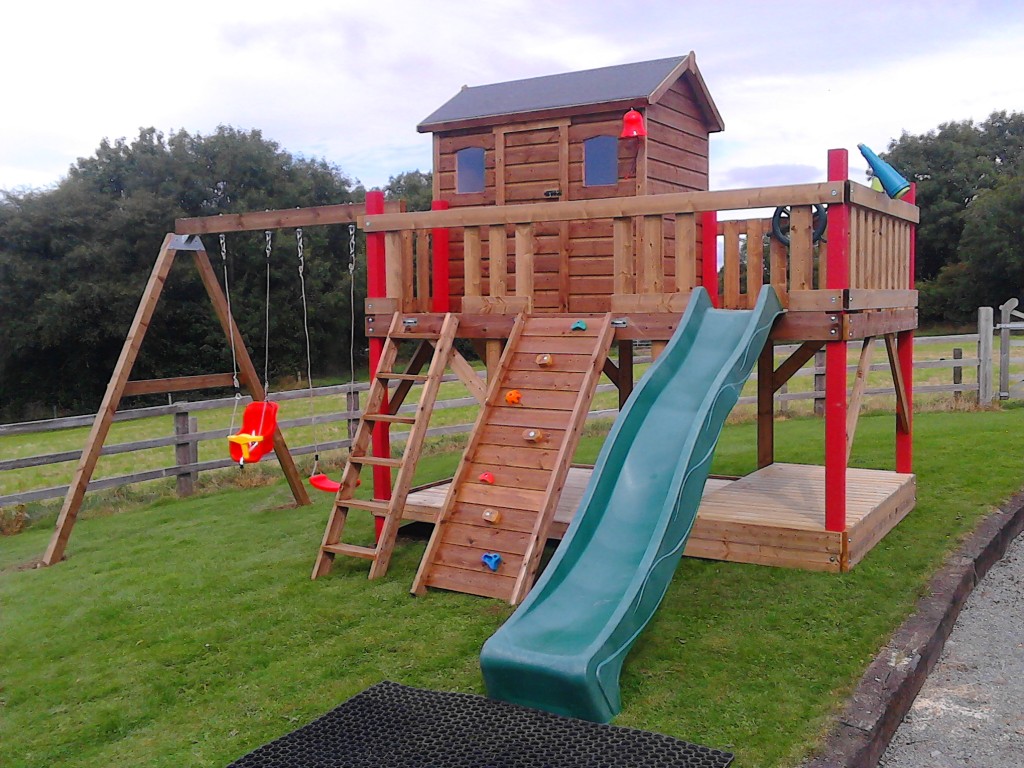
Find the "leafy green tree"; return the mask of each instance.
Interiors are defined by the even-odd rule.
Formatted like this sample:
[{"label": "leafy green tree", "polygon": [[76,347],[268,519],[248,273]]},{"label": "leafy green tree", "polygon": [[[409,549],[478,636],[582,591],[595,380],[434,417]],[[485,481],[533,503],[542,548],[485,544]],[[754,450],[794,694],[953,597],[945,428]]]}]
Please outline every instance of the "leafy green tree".
[{"label": "leafy green tree", "polygon": [[[0,414],[12,419],[32,410],[33,402],[75,412],[95,409],[115,362],[164,234],[174,228],[174,218],[359,201],[364,192],[336,167],[322,160],[295,158],[258,132],[222,127],[208,137],[181,131],[168,137],[153,128],[142,129],[135,140],[102,141],[94,156],[79,159],[53,190],[0,193],[0,397]],[[230,370],[230,353],[197,276],[182,253],[168,281],[134,374],[137,378]],[[348,233],[345,227],[317,227],[304,232],[306,289],[317,373],[348,365]],[[273,379],[305,372],[305,347],[294,231],[275,232],[270,269],[270,375]],[[229,282],[235,316],[262,371],[267,274],[263,232],[227,236]],[[217,270],[222,269],[217,236],[203,239]],[[356,281],[366,280],[360,268]]]},{"label": "leafy green tree", "polygon": [[432,173],[415,170],[390,177],[388,183],[383,190],[387,200],[406,200],[408,211],[423,211],[430,210],[433,198],[432,185]]},{"label": "leafy green tree", "polygon": [[[964,239],[968,222],[975,220],[973,242],[984,240],[977,231],[985,217],[973,215],[973,208],[1007,181],[1024,175],[1024,114],[996,111],[980,124],[969,121],[943,123],[937,130],[915,136],[905,133],[891,144],[883,157],[908,178],[917,183],[917,202],[921,209],[921,221],[917,231],[916,276],[920,282],[922,319],[962,321],[972,316],[981,296],[984,304],[996,301],[991,290],[970,282],[980,278],[977,249],[968,253]],[[1024,227],[1024,218],[1013,219],[1014,212],[1003,206],[1008,226]]]}]

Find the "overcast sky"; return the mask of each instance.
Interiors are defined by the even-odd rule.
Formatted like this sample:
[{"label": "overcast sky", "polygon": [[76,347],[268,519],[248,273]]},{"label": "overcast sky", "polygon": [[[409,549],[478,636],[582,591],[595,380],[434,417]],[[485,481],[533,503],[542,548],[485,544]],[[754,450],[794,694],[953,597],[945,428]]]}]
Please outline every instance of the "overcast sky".
[{"label": "overcast sky", "polygon": [[994,110],[1024,111],[1024,2],[902,2],[838,2],[635,0],[478,0],[472,3],[419,0],[174,1],[168,2],[8,2],[0,13],[3,36],[3,117],[0,121],[0,190],[57,184],[77,158],[93,155],[101,139],[133,138],[141,127],[209,134],[219,125],[255,128],[293,154],[326,159],[368,187],[381,186],[400,172],[431,167],[430,139],[414,126],[466,84],[477,85],[685,54],[692,50],[727,127],[711,143],[712,189],[823,180],[826,150],[836,146],[850,149],[853,179],[864,180],[857,142],[881,151],[902,132],[922,133],[950,120],[983,120]]}]

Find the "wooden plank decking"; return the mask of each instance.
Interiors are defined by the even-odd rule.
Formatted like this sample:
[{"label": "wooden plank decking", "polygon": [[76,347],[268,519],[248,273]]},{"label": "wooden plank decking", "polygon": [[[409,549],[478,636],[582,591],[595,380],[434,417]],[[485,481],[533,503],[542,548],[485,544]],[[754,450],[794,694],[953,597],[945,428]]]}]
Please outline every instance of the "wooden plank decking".
[{"label": "wooden plank decking", "polygon": [[[824,529],[824,466],[776,463],[737,480],[710,478],[705,487],[703,502],[685,551],[686,556],[813,570],[838,572],[850,570],[913,508],[916,497],[916,476],[888,471],[850,468],[847,477],[847,532],[829,532]],[[591,472],[590,468],[572,467],[556,509],[551,535],[560,539],[577,508]],[[423,510],[442,505],[449,483],[442,483],[410,493],[407,501],[420,512],[405,517],[420,520],[429,519]]]}]

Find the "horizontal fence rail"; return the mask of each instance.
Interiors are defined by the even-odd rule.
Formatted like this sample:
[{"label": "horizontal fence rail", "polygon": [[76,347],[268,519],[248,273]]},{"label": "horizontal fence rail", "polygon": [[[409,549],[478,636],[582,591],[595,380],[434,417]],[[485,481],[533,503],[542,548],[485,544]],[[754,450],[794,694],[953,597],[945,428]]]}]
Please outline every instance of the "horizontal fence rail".
[{"label": "horizontal fence rail", "polygon": [[[173,416],[174,434],[103,446],[101,457],[161,448],[175,447],[175,464],[91,481],[88,490],[106,489],[175,477],[179,495],[191,494],[199,473],[236,466],[229,457],[199,461],[199,443],[224,440],[231,431],[228,427],[198,430],[194,413],[234,407],[236,398],[226,397],[209,400],[177,403],[117,412],[115,423],[167,416]],[[940,345],[952,346],[953,357],[915,360],[914,367],[918,371],[950,370],[948,382],[916,384],[913,391],[922,394],[951,394],[958,399],[967,395],[985,406],[994,399],[993,364],[998,356],[993,353],[992,334],[1003,331],[992,323],[992,310],[980,313],[980,333],[916,338],[916,349]],[[351,385],[338,385],[314,388],[313,398],[345,396],[346,409],[333,412],[279,420],[282,430],[346,423],[348,437],[289,448],[293,456],[348,449],[360,412],[360,394],[367,391],[370,384],[362,382]],[[821,413],[824,402],[824,361],[820,358],[809,362],[774,396],[779,412],[786,413],[790,403],[813,400],[816,412]],[[0,438],[37,434],[90,426],[95,416],[86,415],[55,419],[0,425]],[[0,473],[77,461],[82,450],[70,450],[38,455],[0,459]],[[0,495],[0,506],[34,502],[64,496],[66,484]],[[426,435],[433,438],[469,433],[473,427],[472,422],[430,428]],[[468,396],[438,401],[434,407],[437,411],[478,406],[476,398]],[[271,394],[271,399],[280,403],[310,398],[310,390],[290,390]],[[865,395],[895,396],[892,385],[867,387]],[[589,419],[614,418],[616,408],[592,410]],[[870,372],[884,373],[890,369],[887,361],[870,365]],[[776,346],[777,359],[789,355],[797,346]],[[597,393],[615,392],[614,384],[598,385]],[[404,432],[393,429],[392,442],[404,442]],[[740,397],[739,405],[756,404],[755,396]],[[1021,365],[1024,360],[1005,355],[1007,365]],[[400,408],[398,413],[410,413],[417,407],[411,403]],[[641,365],[650,361],[650,357],[637,356],[634,362]],[[240,408],[252,401],[246,396],[236,402]],[[809,387],[792,386],[811,377]],[[851,353],[860,347],[860,342],[850,342]],[[854,363],[847,366],[851,376],[858,368]],[[442,381],[453,382],[458,378],[449,374]],[[1021,342],[1012,342],[1003,349],[1013,349]],[[986,316],[989,344],[985,343]],[[271,453],[264,461],[277,461]],[[963,350],[978,351],[966,357]],[[1021,389],[1010,387],[1015,396]],[[964,371],[973,373],[965,378]]]}]

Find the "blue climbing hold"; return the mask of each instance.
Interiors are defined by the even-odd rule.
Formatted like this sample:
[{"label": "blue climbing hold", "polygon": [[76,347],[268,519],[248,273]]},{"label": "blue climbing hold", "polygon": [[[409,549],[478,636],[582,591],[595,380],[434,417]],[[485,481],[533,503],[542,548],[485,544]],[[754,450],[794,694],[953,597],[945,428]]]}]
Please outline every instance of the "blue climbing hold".
[{"label": "blue climbing hold", "polygon": [[583,331],[587,330],[587,323],[583,320],[576,320],[572,325],[570,330],[574,331],[580,330]]},{"label": "blue climbing hold", "polygon": [[491,552],[481,555],[481,560],[484,565],[493,572],[496,572],[500,566],[502,561],[502,557],[499,553]]}]

